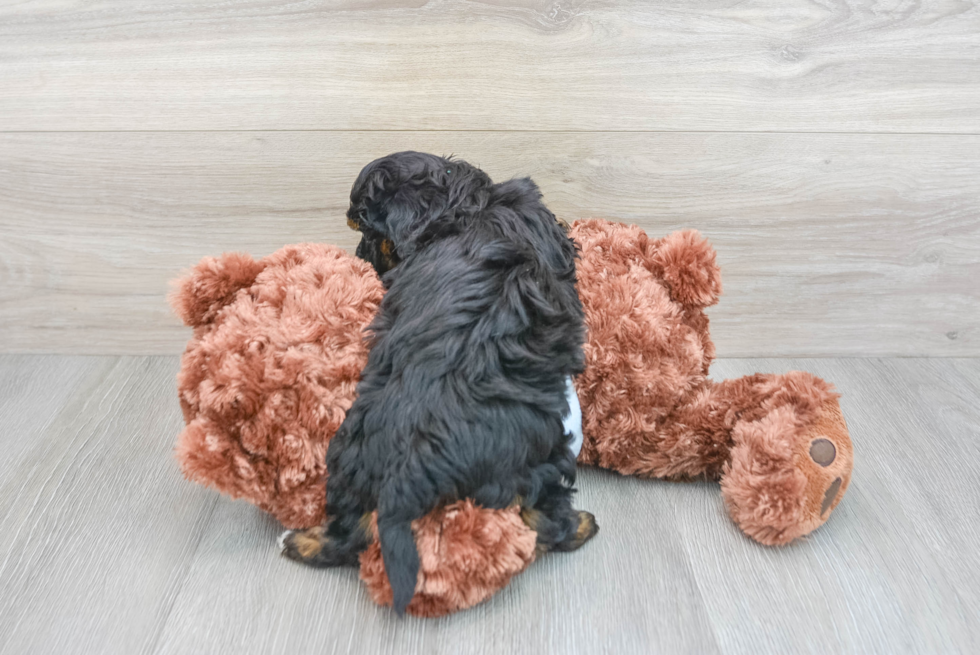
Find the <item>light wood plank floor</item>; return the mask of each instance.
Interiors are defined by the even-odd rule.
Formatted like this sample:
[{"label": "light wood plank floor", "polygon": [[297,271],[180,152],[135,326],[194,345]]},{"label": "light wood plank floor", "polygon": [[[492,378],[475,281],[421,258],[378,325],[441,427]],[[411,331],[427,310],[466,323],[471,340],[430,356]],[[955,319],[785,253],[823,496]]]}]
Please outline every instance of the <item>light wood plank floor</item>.
[{"label": "light wood plank floor", "polygon": [[742,537],[727,518],[715,483],[676,484],[628,479],[591,469],[581,472],[579,505],[596,513],[603,528],[597,539],[579,553],[546,556],[490,601],[470,611],[439,620],[403,619],[370,603],[353,570],[310,571],[280,558],[274,549],[277,523],[247,504],[231,501],[183,480],[172,457],[172,444],[181,424],[174,383],[176,357],[3,356],[0,365],[0,653],[452,653],[607,653],[968,652],[980,639],[980,473],[980,359],[722,360],[713,367],[715,377],[732,377],[756,371],[809,370],[837,383],[856,448],[856,476],[846,498],[828,524],[804,542],[782,549],[766,549]]},{"label": "light wood plank floor", "polygon": [[343,216],[353,180],[370,159],[404,148],[454,154],[484,167],[496,180],[530,174],[541,186],[549,206],[566,220],[592,215],[639,225],[657,237],[677,228],[699,228],[717,248],[728,294],[711,315],[720,352],[733,357],[980,356],[980,110],[980,0],[839,0],[427,0],[23,0],[0,3],[0,354],[176,355],[188,336],[164,303],[167,281],[203,256],[238,249],[261,257],[280,245],[306,239],[352,246]]}]

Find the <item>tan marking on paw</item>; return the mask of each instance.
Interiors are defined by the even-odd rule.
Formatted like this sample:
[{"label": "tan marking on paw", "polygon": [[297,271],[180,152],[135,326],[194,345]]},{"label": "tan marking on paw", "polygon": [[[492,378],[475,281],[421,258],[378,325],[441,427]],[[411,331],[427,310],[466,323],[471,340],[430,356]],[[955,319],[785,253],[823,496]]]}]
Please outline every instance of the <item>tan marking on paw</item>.
[{"label": "tan marking on paw", "polygon": [[299,555],[305,559],[309,559],[319,554],[325,541],[322,527],[315,527],[301,532],[297,532],[292,535],[290,540],[296,551]]},{"label": "tan marking on paw", "polygon": [[575,548],[578,548],[594,536],[598,530],[594,515],[588,512],[580,511],[578,514],[579,522],[574,541]]}]

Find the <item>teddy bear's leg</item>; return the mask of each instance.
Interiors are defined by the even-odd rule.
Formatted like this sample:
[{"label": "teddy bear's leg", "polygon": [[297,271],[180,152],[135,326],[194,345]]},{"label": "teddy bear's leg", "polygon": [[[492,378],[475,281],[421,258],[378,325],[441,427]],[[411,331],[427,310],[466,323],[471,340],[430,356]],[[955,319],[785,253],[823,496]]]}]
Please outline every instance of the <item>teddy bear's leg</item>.
[{"label": "teddy bear's leg", "polygon": [[[434,617],[465,609],[484,601],[508,584],[512,577],[525,570],[537,557],[536,535],[520,518],[518,505],[500,510],[482,508],[469,499],[444,506],[412,523],[419,554],[420,567],[415,594],[406,611],[411,615]],[[385,569],[379,541],[375,538],[361,556],[361,577],[374,601],[381,605],[392,606],[393,594]],[[372,521],[372,535],[376,536],[376,521]]]},{"label": "teddy bear's leg", "polygon": [[765,402],[772,394],[771,385],[766,384],[769,377],[761,374],[715,383],[708,381],[679,404],[667,415],[648,428],[617,440],[619,447],[614,454],[596,463],[601,466],[629,475],[674,479],[705,477],[715,480],[720,478],[725,464],[729,459],[732,446],[732,432],[739,421],[760,418],[766,413]]},{"label": "teddy bear's leg", "polygon": [[853,449],[837,396],[824,381],[805,373],[794,372],[789,374],[765,376],[760,386],[766,396],[760,405],[747,408],[732,430],[731,458],[724,465],[721,478],[722,495],[732,518],[747,535],[765,545],[781,545],[810,533],[826,521],[843,496],[850,481],[853,463]]},{"label": "teddy bear's leg", "polygon": [[853,459],[851,442],[836,396],[829,384],[809,373],[793,372],[781,375],[759,374],[704,385],[648,433],[629,440],[631,447],[612,468],[624,474],[664,478],[706,477],[721,480],[722,493],[732,518],[746,534],[766,545],[783,544],[811,532],[825,522],[843,495],[850,480]]}]

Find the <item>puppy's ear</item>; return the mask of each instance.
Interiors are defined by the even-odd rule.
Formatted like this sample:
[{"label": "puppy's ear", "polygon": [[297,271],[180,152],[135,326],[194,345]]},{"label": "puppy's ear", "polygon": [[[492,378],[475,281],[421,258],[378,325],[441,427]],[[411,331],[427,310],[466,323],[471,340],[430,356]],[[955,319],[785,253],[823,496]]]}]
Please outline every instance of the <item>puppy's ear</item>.
[{"label": "puppy's ear", "polygon": [[349,227],[363,233],[374,233],[385,235],[387,232],[383,207],[394,185],[391,173],[381,162],[376,161],[363,168],[352,188],[350,208],[347,215]]},{"label": "puppy's ear", "polygon": [[437,186],[426,178],[417,157],[410,157],[413,153],[401,153],[374,162],[363,170],[355,184],[351,199],[351,208],[348,213],[348,224],[377,242],[378,247],[387,248],[397,259],[403,259],[414,252],[418,233],[434,217],[442,213],[446,207],[444,195],[437,193]]},{"label": "puppy's ear", "polygon": [[387,199],[381,210],[385,226],[385,235],[392,243],[399,258],[403,259],[414,253],[421,232],[437,217],[443,214],[446,208],[444,195],[435,193],[433,188],[426,185],[402,185]]},{"label": "puppy's ear", "polygon": [[544,249],[545,259],[558,271],[574,271],[574,261],[577,255],[574,243],[568,235],[566,224],[558,219],[545,205],[539,187],[531,178],[518,178],[494,185],[493,191],[496,201],[509,207],[523,218],[524,227],[534,235],[534,242]]}]

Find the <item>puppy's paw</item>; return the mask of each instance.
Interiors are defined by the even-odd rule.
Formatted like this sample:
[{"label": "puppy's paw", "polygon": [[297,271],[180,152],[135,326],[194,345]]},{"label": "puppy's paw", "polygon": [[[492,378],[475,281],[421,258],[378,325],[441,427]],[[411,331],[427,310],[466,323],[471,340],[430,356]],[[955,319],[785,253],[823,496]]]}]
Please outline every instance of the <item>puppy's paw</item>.
[{"label": "puppy's paw", "polygon": [[305,530],[288,530],[281,534],[277,542],[279,545],[281,554],[290,559],[307,564],[317,565],[327,540],[323,527],[319,526]]},{"label": "puppy's paw", "polygon": [[596,535],[599,529],[594,515],[586,511],[578,511],[578,517],[579,523],[574,537],[571,542],[571,546],[570,550],[574,550],[580,547]]}]

